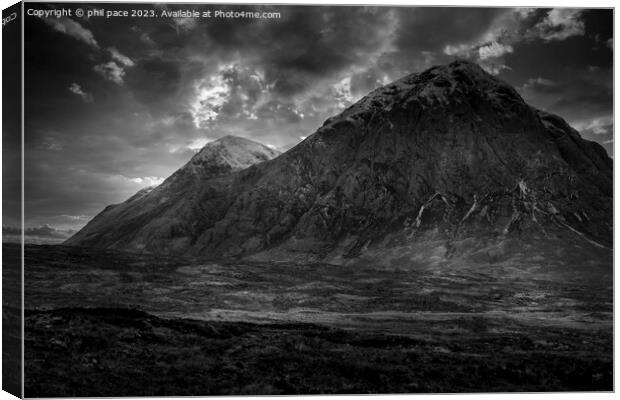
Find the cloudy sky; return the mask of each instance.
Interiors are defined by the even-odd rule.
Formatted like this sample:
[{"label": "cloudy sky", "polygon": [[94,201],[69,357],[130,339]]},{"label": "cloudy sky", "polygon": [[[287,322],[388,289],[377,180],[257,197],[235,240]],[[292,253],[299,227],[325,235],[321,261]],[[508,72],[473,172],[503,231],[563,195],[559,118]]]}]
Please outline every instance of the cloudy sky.
[{"label": "cloudy sky", "polygon": [[[123,201],[142,187],[158,183],[183,164],[204,144],[225,135],[244,136],[284,150],[315,131],[323,121],[378,86],[411,73],[458,58],[471,59],[513,85],[529,103],[564,117],[588,139],[597,140],[612,154],[612,74],[612,10],[343,7],[299,6],[190,6],[191,9],[277,12],[281,17],[272,19],[178,18],[52,18],[26,17],[25,41],[26,81],[26,226],[33,228],[46,225],[63,230],[80,228],[106,205]],[[167,7],[140,5],[159,14],[164,10],[190,9],[176,4]],[[97,7],[91,3],[82,7],[86,10]],[[53,8],[36,3],[38,9]]]}]

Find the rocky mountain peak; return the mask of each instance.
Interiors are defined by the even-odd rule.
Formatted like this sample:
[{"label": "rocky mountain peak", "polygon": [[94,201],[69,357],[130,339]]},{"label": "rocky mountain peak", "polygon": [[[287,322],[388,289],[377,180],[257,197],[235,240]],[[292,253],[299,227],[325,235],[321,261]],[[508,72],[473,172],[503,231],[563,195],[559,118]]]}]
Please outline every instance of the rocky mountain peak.
[{"label": "rocky mountain peak", "polygon": [[260,143],[245,138],[227,135],[205,145],[189,162],[187,166],[194,166],[199,165],[213,167],[221,167],[225,169],[237,170],[246,168],[254,164],[274,158],[280,154],[277,150],[268,147]]},{"label": "rocky mountain peak", "polygon": [[528,107],[517,91],[508,84],[490,74],[478,65],[472,62],[464,60],[458,60],[446,65],[436,66],[419,73],[413,73],[377,89],[373,91],[339,115],[346,118],[372,113],[378,110],[390,110],[394,108],[406,108],[412,105],[418,105],[424,109],[431,107],[436,109],[450,107],[464,103],[481,102],[489,101],[501,108],[524,108]]},{"label": "rocky mountain peak", "polygon": [[[114,246],[122,246],[122,240],[117,243],[116,237],[126,237],[117,230],[109,229],[111,225],[117,225],[123,229],[127,223],[136,224],[135,219],[140,221],[138,225],[160,232],[168,232],[175,229],[179,217],[192,219],[191,214],[201,212],[196,203],[198,195],[201,191],[203,183],[213,179],[221,178],[254,165],[277,157],[281,153],[250,139],[228,135],[206,144],[183,166],[166,179],[158,186],[153,186],[142,189],[122,203],[108,206],[92,220],[77,234],[68,240],[67,244],[90,242],[91,238],[102,239],[102,244],[108,240],[114,240]],[[163,210],[171,214],[164,223],[157,222],[155,216]],[[96,234],[102,229],[108,229],[105,240]]]},{"label": "rocky mountain peak", "polygon": [[208,143],[193,156],[183,167],[178,170],[161,185],[161,187],[166,187],[180,179],[184,180],[189,179],[197,179],[202,180],[244,169],[258,163],[272,159],[278,156],[280,152],[255,141],[245,138],[228,135]]}]

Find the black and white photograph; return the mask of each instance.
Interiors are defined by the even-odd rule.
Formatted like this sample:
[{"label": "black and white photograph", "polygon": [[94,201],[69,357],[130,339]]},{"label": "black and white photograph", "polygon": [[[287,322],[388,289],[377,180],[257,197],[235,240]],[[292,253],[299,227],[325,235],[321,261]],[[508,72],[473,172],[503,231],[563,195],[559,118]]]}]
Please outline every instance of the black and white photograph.
[{"label": "black and white photograph", "polygon": [[92,397],[591,392],[614,392],[614,9],[608,8],[289,4],[24,2],[3,12],[2,252],[3,272],[3,389],[19,397]]}]

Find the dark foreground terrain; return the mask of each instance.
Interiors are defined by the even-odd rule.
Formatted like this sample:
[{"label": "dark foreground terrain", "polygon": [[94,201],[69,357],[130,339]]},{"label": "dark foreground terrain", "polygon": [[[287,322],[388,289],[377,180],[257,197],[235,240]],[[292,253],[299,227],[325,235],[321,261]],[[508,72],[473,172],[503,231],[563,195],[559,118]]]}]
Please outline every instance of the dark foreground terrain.
[{"label": "dark foreground terrain", "polygon": [[[25,395],[30,397],[65,396],[350,393],[613,390],[612,251],[566,235],[559,243],[544,243],[540,240],[476,243],[476,252],[464,252],[452,258],[394,267],[244,262],[211,262],[54,246],[26,246],[25,272],[26,336],[25,348]],[[19,247],[5,245],[4,252],[19,252]]]},{"label": "dark foreground terrain", "polygon": [[166,395],[355,393],[449,392],[510,391],[608,390],[612,388],[611,359],[597,356],[601,349],[607,349],[611,356],[611,338],[603,332],[585,336],[579,332],[556,329],[531,329],[528,335],[516,334],[509,335],[485,332],[480,321],[462,321],[463,330],[478,329],[476,336],[454,334],[436,339],[421,340],[403,336],[354,332],[308,324],[254,324],[235,322],[210,322],[176,319],[162,319],[137,310],[65,308],[52,311],[27,313],[26,357],[27,361],[26,395],[36,397],[65,396],[123,396]]}]

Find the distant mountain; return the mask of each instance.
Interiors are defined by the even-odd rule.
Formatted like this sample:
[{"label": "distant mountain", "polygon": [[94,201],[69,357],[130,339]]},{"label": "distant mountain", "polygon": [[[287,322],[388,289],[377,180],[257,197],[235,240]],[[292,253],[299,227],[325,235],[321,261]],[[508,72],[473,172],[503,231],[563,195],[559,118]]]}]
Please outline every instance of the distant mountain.
[{"label": "distant mountain", "polygon": [[132,245],[134,250],[148,247],[137,240],[148,240],[153,237],[166,237],[174,232],[190,229],[193,223],[192,213],[201,211],[199,202],[202,184],[206,181],[242,170],[252,165],[278,157],[279,152],[256,142],[243,138],[231,136],[225,136],[206,145],[183,166],[158,186],[153,186],[142,189],[123,203],[108,206],[81,230],[64,243],[68,245],[80,245],[96,247],[111,247],[116,248]]},{"label": "distant mountain", "polygon": [[3,243],[21,243],[22,241],[27,244],[60,244],[76,232],[73,230],[66,230],[55,228],[49,225],[44,225],[36,227],[25,227],[22,231],[22,227],[8,226],[2,226],[2,239]]},{"label": "distant mountain", "polygon": [[[207,174],[201,179],[190,179],[192,168],[184,167],[155,190],[121,211],[106,210],[66,243],[70,244],[148,252],[193,254],[208,257],[249,257],[266,260],[309,259],[342,263],[364,258],[388,263],[397,258],[448,257],[464,242],[489,238],[558,238],[566,234],[595,246],[610,246],[612,242],[613,188],[613,163],[601,145],[585,140],[561,118],[529,107],[513,88],[472,63],[459,61],[405,77],[374,91],[338,115],[327,120],[313,135],[277,158],[255,164],[238,172]],[[219,171],[214,167],[196,163],[200,171]]]}]

